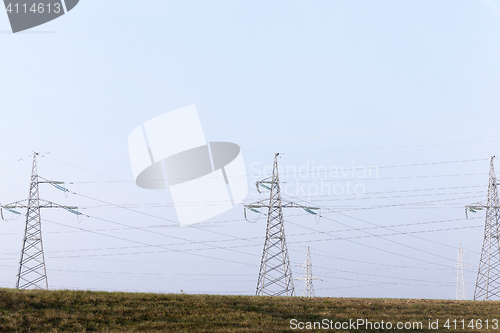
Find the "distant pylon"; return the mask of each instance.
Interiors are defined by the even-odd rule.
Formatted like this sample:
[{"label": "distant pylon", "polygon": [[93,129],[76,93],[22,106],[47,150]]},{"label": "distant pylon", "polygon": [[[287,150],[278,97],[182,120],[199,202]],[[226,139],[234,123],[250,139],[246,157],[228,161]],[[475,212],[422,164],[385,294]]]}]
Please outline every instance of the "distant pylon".
[{"label": "distant pylon", "polygon": [[[27,208],[26,221],[21,254],[18,271],[16,278],[16,288],[21,289],[28,289],[32,288],[39,289],[48,289],[48,285],[43,246],[42,239],[40,208],[62,208],[80,216],[82,214],[76,211],[77,207],[63,206],[39,198],[39,183],[48,183],[62,191],[67,192],[67,189],[59,185],[64,182],[50,181],[37,175],[37,157],[39,154],[35,152],[33,156],[33,160],[29,194],[28,199],[1,206],[1,208],[5,209],[15,214],[21,214],[14,209],[19,208]],[[41,200],[44,204],[40,205]],[[22,203],[27,201],[27,204]]]},{"label": "distant pylon", "polygon": [[295,293],[289,256],[286,242],[282,208],[302,208],[312,214],[316,214],[313,210],[318,209],[314,207],[306,207],[282,199],[281,196],[277,160],[280,153],[276,153],[274,158],[273,175],[261,181],[256,182],[257,188],[260,193],[259,186],[271,191],[269,200],[263,200],[249,205],[245,205],[245,217],[247,208],[255,212],[259,212],[255,208],[268,208],[266,235],[256,291],[256,295],[261,296],[295,296]]},{"label": "distant pylon", "polygon": [[457,267],[457,281],[456,300],[466,300],[467,298],[466,286],[465,282],[464,273],[464,268],[467,266],[472,266],[463,262],[463,253],[468,251],[464,251],[462,247],[462,244],[460,242],[459,247],[457,264],[453,267]]},{"label": "distant pylon", "polygon": [[295,279],[298,280],[305,280],[304,290],[303,293],[303,297],[315,297],[314,289],[312,281],[313,280],[318,279],[312,276],[312,263],[309,246],[308,245],[306,252],[306,259],[304,263],[304,264],[298,266],[306,267],[305,268],[305,275]]},{"label": "distant pylon", "polygon": [[466,207],[466,211],[475,212],[478,210],[486,209],[486,214],[484,236],[482,249],[474,295],[474,300],[491,300],[495,297],[500,297],[500,229],[500,210],[496,176],[494,169],[494,161],[495,155],[490,158],[490,165],[488,191],[487,203],[485,205],[481,203],[474,204]]}]

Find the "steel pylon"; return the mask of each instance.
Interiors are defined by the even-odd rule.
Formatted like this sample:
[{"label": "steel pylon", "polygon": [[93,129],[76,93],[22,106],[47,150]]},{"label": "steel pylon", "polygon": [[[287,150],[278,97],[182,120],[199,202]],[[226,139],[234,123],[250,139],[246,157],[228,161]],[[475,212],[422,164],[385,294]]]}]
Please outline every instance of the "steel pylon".
[{"label": "steel pylon", "polygon": [[305,268],[305,275],[295,279],[298,280],[304,280],[305,282],[303,294],[303,297],[315,297],[314,289],[313,285],[312,280],[319,279],[317,278],[312,276],[312,262],[311,258],[310,249],[308,245],[306,252],[306,259],[304,263],[304,264],[298,266],[306,267]]},{"label": "steel pylon", "polygon": [[483,243],[479,265],[474,295],[474,300],[490,300],[500,298],[500,232],[499,228],[500,224],[500,211],[497,185],[498,185],[494,169],[494,161],[495,155],[490,158],[490,165],[488,191],[487,204],[477,203],[472,205],[466,206],[466,211],[474,212],[485,209],[486,213]]},{"label": "steel pylon", "polygon": [[37,153],[35,153],[33,159],[32,169],[29,194],[27,206],[26,221],[21,254],[16,282],[16,288],[21,289],[26,289],[32,287],[39,289],[48,289],[48,285],[45,262],[42,239],[38,183],[37,168]]},{"label": "steel pylon", "polygon": [[277,158],[279,154],[275,154],[273,169],[273,174],[270,185],[270,194],[265,242],[263,252],[258,280],[256,291],[256,295],[263,296],[263,295],[274,296],[295,296],[291,267],[286,243],[279,178]]},{"label": "steel pylon", "polygon": [[258,279],[256,291],[256,295],[261,296],[295,296],[295,292],[290,261],[286,242],[283,215],[283,208],[301,208],[312,214],[318,214],[313,211],[319,208],[302,206],[289,201],[283,200],[281,196],[279,175],[278,168],[278,159],[279,153],[276,153],[274,158],[273,171],[273,175],[256,183],[257,189],[260,192],[259,186],[270,191],[270,195],[269,200],[264,200],[251,204],[245,206],[245,218],[247,209],[258,213],[257,208],[267,208],[267,223],[266,234]]},{"label": "steel pylon", "polygon": [[26,208],[26,216],[23,243],[16,280],[16,289],[48,289],[48,284],[44,254],[42,238],[42,233],[40,208],[62,208],[77,215],[83,215],[77,211],[77,207],[61,205],[45,200],[39,198],[39,183],[47,183],[64,192],[69,192],[66,188],[62,187],[63,182],[47,180],[37,174],[37,156],[40,154],[35,152],[33,156],[32,172],[31,173],[29,195],[27,200],[23,200],[0,206],[0,207],[14,214],[22,214],[15,210],[21,208]]},{"label": "steel pylon", "polygon": [[464,263],[463,258],[463,253],[468,251],[464,251],[462,247],[462,245],[460,242],[459,247],[457,264],[453,267],[457,267],[457,281],[456,300],[466,300],[467,298],[466,286],[465,281],[464,272],[464,268],[471,265]]}]

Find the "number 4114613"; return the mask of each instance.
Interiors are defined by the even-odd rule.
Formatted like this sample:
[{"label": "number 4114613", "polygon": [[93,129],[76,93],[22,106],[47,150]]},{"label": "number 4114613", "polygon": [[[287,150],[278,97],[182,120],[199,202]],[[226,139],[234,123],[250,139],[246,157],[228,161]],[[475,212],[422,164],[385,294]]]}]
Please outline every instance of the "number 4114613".
[{"label": "number 4114613", "polygon": [[6,8],[6,10],[9,14],[14,12],[15,13],[39,13],[41,14],[45,12],[50,13],[55,13],[57,14],[61,12],[61,3],[55,3],[51,5],[50,3],[46,4],[42,3],[36,4],[35,3],[30,7],[25,3],[21,5],[18,3],[14,4],[10,3]]},{"label": "number 4114613", "polygon": [[472,319],[467,324],[467,321],[463,319],[459,321],[455,320],[451,321],[448,319],[443,326],[444,328],[456,330],[457,329],[464,329],[469,328],[479,330],[483,328],[489,329],[490,327],[495,330],[499,328],[499,323],[497,319],[490,320],[486,319],[487,320],[475,319],[477,320]]}]

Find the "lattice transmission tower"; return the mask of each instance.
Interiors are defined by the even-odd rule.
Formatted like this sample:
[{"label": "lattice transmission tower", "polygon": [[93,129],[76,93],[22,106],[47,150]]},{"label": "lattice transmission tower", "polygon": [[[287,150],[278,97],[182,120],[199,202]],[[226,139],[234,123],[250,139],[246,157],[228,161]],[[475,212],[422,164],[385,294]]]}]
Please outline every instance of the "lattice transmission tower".
[{"label": "lattice transmission tower", "polygon": [[21,215],[16,209],[22,208],[26,208],[26,220],[21,254],[16,281],[16,288],[21,289],[48,289],[48,285],[44,252],[43,247],[40,208],[62,208],[74,214],[81,215],[77,207],[59,205],[55,203],[45,200],[39,198],[39,183],[48,183],[60,190],[68,192],[66,188],[62,187],[63,182],[55,181],[51,181],[41,177],[37,173],[37,157],[39,153],[33,153],[33,161],[28,199],[14,202],[6,205],[2,205],[1,208],[11,212],[11,213]]},{"label": "lattice transmission tower", "polygon": [[464,263],[463,258],[463,253],[468,251],[464,251],[462,247],[462,244],[460,242],[459,247],[457,264],[453,267],[457,267],[457,283],[456,296],[456,300],[466,300],[467,298],[466,286],[465,281],[464,272],[464,268],[472,265]]},{"label": "lattice transmission tower", "polygon": [[256,209],[267,208],[267,223],[266,234],[256,291],[256,295],[261,296],[295,296],[295,293],[289,256],[286,242],[283,215],[283,208],[301,208],[312,214],[318,214],[313,211],[319,208],[313,207],[305,207],[289,201],[283,200],[281,196],[279,175],[278,168],[278,159],[279,153],[276,153],[274,158],[273,175],[263,180],[256,182],[257,189],[260,193],[260,187],[264,188],[270,191],[270,196],[268,200],[264,200],[251,204],[245,206],[245,218],[247,209],[260,214],[260,212]]},{"label": "lattice transmission tower", "polygon": [[319,278],[313,277],[312,272],[312,263],[309,246],[308,245],[306,252],[306,259],[304,263],[304,264],[298,266],[306,267],[305,268],[305,275],[295,279],[298,280],[304,280],[305,284],[303,293],[303,297],[315,297],[314,289],[312,281]]},{"label": "lattice transmission tower", "polygon": [[490,158],[490,165],[488,191],[488,195],[486,204],[478,203],[472,205],[466,206],[466,210],[474,213],[478,210],[486,210],[486,215],[483,244],[481,253],[474,295],[474,300],[489,300],[500,297],[500,210],[498,192],[498,185],[494,169],[494,161],[495,155]]}]

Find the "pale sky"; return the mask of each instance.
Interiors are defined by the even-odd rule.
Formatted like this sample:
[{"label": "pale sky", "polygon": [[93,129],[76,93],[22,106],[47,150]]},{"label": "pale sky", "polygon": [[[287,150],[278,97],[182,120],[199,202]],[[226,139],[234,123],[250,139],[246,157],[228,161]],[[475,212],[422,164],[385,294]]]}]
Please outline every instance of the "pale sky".
[{"label": "pale sky", "polygon": [[[322,0],[309,1],[81,0],[79,6],[57,20],[16,35],[11,33],[6,12],[0,15],[0,81],[2,157],[0,165],[0,200],[1,204],[27,198],[31,159],[18,160],[35,151],[51,153],[39,159],[39,175],[64,182],[73,193],[68,196],[47,185],[41,185],[40,198],[78,207],[90,217],[78,222],[75,216],[65,211],[43,210],[42,223],[49,288],[54,289],[83,289],[230,294],[254,295],[265,236],[265,216],[253,224],[244,220],[242,205],[195,227],[179,228],[169,191],[146,190],[135,186],[126,143],[132,130],[151,118],[195,103],[207,140],[239,143],[247,169],[250,192],[244,203],[265,199],[267,193],[257,194],[254,184],[272,164],[274,153],[280,152],[284,195],[299,203],[321,207],[324,218],[317,220],[305,212],[285,211],[285,228],[294,278],[302,276],[306,245],[311,247],[316,296],[349,297],[455,298],[458,243],[469,251],[464,260],[474,266],[466,270],[467,295],[472,299],[483,235],[484,212],[465,218],[464,205],[486,199],[490,155],[500,156],[500,1],[344,1]],[[0,287],[14,288],[25,221],[21,218],[0,223]],[[304,282],[295,281],[296,293],[301,296]],[[319,168],[339,171],[326,174],[315,172]],[[377,171],[367,174],[357,172],[371,167]],[[359,193],[345,193],[356,186]]]}]

